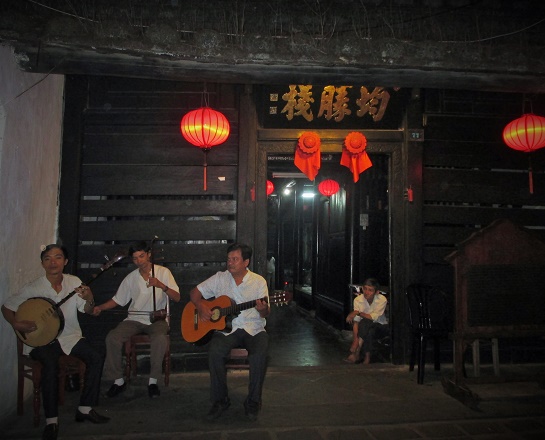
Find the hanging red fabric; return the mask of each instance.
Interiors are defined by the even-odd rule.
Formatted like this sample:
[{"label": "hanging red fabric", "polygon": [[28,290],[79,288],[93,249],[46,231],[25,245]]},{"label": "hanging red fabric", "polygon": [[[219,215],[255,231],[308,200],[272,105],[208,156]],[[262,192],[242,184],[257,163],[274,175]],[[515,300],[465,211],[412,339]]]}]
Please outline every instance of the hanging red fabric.
[{"label": "hanging red fabric", "polygon": [[372,166],[372,163],[366,151],[367,140],[363,134],[358,132],[351,132],[346,137],[344,142],[340,164],[349,168],[353,175],[354,182],[357,182],[361,173]]},{"label": "hanging red fabric", "polygon": [[321,166],[321,156],[320,149],[321,141],[319,136],[313,132],[303,132],[299,138],[295,152],[294,164],[312,181],[314,180]]}]

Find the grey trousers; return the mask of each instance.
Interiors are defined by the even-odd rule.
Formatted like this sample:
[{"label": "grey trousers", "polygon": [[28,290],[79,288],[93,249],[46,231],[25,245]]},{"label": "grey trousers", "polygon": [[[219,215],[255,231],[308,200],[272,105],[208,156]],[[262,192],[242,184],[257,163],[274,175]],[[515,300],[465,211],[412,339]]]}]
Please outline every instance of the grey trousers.
[{"label": "grey trousers", "polygon": [[104,378],[107,380],[116,380],[124,377],[123,364],[122,360],[124,343],[132,336],[140,333],[144,333],[150,335],[150,378],[159,379],[162,374],[162,365],[168,342],[167,336],[169,329],[167,322],[163,320],[159,320],[149,325],[143,324],[137,321],[125,320],[109,332],[106,338],[106,357],[104,365]]},{"label": "grey trousers", "polygon": [[269,336],[265,331],[260,332],[254,336],[252,336],[242,329],[238,329],[227,336],[217,332],[213,337],[210,343],[208,355],[211,385],[210,392],[211,403],[215,403],[228,397],[228,393],[225,363],[231,349],[239,347],[248,349],[249,373],[248,399],[256,403],[261,403],[262,389],[267,367],[268,346]]}]

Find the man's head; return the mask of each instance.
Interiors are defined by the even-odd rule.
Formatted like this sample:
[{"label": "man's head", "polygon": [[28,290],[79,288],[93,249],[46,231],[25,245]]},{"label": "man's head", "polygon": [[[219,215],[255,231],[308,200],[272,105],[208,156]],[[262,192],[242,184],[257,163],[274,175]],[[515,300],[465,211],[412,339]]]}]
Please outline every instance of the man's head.
[{"label": "man's head", "polygon": [[55,244],[48,244],[45,248],[40,255],[41,263],[47,275],[58,275],[62,273],[68,261],[66,248],[64,246]]},{"label": "man's head", "polygon": [[372,300],[377,293],[378,293],[380,288],[380,284],[377,279],[373,278],[367,278],[363,284],[363,294],[364,296],[367,301]]},{"label": "man's head", "polygon": [[252,248],[247,245],[238,243],[234,243],[228,247],[227,252],[227,270],[234,276],[238,275],[242,275],[245,273],[250,261],[252,254]]},{"label": "man's head", "polygon": [[140,269],[145,269],[150,263],[151,254],[151,250],[148,244],[144,241],[139,241],[132,244],[129,248],[129,254],[131,257],[134,264]]}]

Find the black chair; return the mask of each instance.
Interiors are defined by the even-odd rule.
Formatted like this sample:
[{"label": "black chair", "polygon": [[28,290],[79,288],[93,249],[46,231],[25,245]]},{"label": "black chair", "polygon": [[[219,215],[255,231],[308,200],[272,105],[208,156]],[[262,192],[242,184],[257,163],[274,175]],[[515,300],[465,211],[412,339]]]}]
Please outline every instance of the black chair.
[{"label": "black chair", "polygon": [[418,356],[418,367],[417,380],[418,384],[423,384],[426,356],[427,340],[433,340],[434,346],[434,364],[436,372],[440,370],[440,341],[448,339],[450,327],[450,307],[445,293],[435,287],[424,284],[412,284],[406,288],[406,295],[408,302],[408,312],[412,346],[409,371],[413,371],[416,358]]}]

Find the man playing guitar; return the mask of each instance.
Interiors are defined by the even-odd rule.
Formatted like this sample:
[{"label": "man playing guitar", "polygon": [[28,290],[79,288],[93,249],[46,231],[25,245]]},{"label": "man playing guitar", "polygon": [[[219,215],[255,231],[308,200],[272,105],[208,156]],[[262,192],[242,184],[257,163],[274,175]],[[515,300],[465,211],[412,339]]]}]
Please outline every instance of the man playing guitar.
[{"label": "man playing guitar", "polygon": [[268,348],[268,335],[265,330],[266,318],[269,314],[268,290],[266,280],[261,276],[247,269],[252,255],[252,249],[247,245],[234,243],[227,248],[227,271],[218,272],[191,290],[190,299],[195,306],[200,320],[209,321],[214,320],[214,312],[205,299],[224,295],[230,298],[232,302],[239,304],[248,301],[255,300],[255,307],[242,311],[232,322],[232,330],[228,333],[216,332],[211,340],[208,353],[211,384],[210,391],[212,406],[206,417],[210,420],[218,418],[230,405],[226,382],[226,370],[225,361],[232,348],[240,347],[247,348],[249,355],[250,379],[248,395],[244,403],[245,414],[249,420],[256,420],[261,404],[262,386],[265,378]]},{"label": "man playing guitar", "polygon": [[43,404],[46,420],[46,426],[43,432],[42,440],[58,439],[58,359],[63,353],[75,356],[83,360],[86,365],[84,384],[75,418],[79,423],[87,420],[93,423],[106,423],[110,419],[99,414],[92,408],[98,404],[103,358],[82,335],[76,311],[92,314],[94,306],[93,294],[88,286],[84,286],[78,277],[62,273],[68,261],[66,249],[61,245],[49,244],[41,253],[41,264],[45,271],[45,275],[23,287],[19,293],[7,299],[1,309],[4,317],[14,330],[23,336],[39,330],[40,322],[24,319],[18,319],[16,312],[25,301],[39,297],[49,300],[52,304],[58,303],[68,296],[72,296],[60,306],[65,326],[53,341],[33,348],[29,353],[32,358],[42,363],[42,386]]}]

